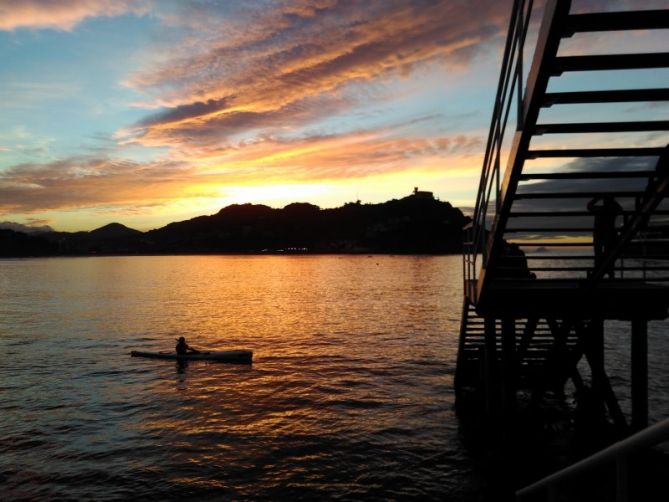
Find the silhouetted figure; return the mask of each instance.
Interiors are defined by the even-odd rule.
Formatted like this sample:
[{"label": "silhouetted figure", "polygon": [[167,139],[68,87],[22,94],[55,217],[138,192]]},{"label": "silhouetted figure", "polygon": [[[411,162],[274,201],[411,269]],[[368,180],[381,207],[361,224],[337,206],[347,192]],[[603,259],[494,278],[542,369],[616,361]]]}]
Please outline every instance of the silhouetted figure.
[{"label": "silhouetted figure", "polygon": [[[598,268],[602,263],[607,253],[611,250],[617,239],[617,233],[615,224],[617,216],[622,212],[622,208],[611,195],[606,195],[601,197],[595,197],[587,204],[587,208],[594,216],[593,241],[595,260],[595,267]],[[613,262],[605,272],[610,278],[614,278]],[[600,205],[596,204],[601,201]]]},{"label": "silhouetted figure", "polygon": [[178,339],[175,350],[178,355],[185,355],[188,353],[199,353],[199,351],[189,346],[186,342],[185,338],[183,336]]},{"label": "silhouetted figure", "polygon": [[509,243],[505,241],[504,244],[503,253],[499,258],[499,267],[502,269],[497,271],[496,277],[511,279],[535,279],[536,275],[530,271],[525,253],[520,248],[517,243]]}]

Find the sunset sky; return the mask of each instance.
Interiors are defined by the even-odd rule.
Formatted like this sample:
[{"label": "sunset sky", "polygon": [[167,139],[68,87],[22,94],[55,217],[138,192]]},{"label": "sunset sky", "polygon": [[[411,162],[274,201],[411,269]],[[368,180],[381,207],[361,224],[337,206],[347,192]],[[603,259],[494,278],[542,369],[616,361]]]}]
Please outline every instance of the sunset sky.
[{"label": "sunset sky", "polygon": [[[210,214],[231,203],[263,203],[277,208],[295,200],[332,208],[350,201],[379,202],[408,195],[416,185],[459,207],[471,206],[475,197],[512,0],[413,0],[354,1],[342,0],[251,1],[103,0],[0,0],[0,220],[51,226],[59,230],[90,230],[115,220],[142,231],[203,214]],[[599,1],[573,3],[584,10],[669,7],[668,2]],[[617,44],[610,39],[591,39],[592,45]],[[647,77],[657,87],[667,73]]]}]

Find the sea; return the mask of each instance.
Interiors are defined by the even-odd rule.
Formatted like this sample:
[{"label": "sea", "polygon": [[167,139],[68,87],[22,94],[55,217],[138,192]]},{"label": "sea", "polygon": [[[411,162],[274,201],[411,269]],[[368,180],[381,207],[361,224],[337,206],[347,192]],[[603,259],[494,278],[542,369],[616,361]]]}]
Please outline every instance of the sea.
[{"label": "sea", "polygon": [[[485,480],[474,455],[469,451],[455,412],[453,384],[462,302],[462,262],[460,256],[404,256],[370,255],[213,256],[209,255],[0,259],[0,351],[0,497],[4,500],[448,500],[479,500]],[[649,336],[651,421],[669,417],[669,351],[667,322],[651,322]],[[193,361],[181,366],[174,361],[130,358],[131,350],[171,351],[180,335],[193,347],[212,350],[249,349],[254,353],[252,366]],[[625,410],[629,409],[629,325],[607,322],[607,357],[609,373]]]}]

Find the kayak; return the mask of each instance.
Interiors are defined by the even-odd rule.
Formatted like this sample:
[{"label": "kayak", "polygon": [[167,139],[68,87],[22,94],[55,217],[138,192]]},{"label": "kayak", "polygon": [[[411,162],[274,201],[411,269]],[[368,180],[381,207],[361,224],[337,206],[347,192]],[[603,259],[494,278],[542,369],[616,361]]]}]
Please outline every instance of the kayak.
[{"label": "kayak", "polygon": [[214,351],[208,352],[190,353],[183,355],[179,355],[174,352],[155,352],[133,351],[129,354],[133,357],[139,357],[159,359],[167,359],[183,361],[198,360],[203,360],[243,364],[251,364],[253,352],[249,350],[227,350],[225,351]]}]

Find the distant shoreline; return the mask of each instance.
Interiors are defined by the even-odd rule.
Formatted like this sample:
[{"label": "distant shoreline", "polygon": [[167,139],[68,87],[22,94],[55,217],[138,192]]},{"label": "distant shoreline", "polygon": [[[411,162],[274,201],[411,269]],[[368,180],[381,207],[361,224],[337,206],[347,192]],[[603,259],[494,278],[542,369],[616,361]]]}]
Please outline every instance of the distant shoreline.
[{"label": "distant shoreline", "polygon": [[251,251],[247,252],[191,252],[175,253],[126,253],[86,254],[67,254],[12,256],[0,256],[0,260],[38,259],[43,258],[85,258],[108,257],[146,257],[185,256],[292,256],[366,256],[370,257],[377,256],[423,256],[427,257],[450,256],[461,256],[460,252],[445,253],[387,252],[310,252],[260,252]]},{"label": "distant shoreline", "polygon": [[143,232],[113,222],[89,232],[60,232],[26,233],[7,228],[0,228],[0,256],[17,257],[177,255],[363,255],[367,254],[426,255],[445,255],[461,253],[463,245],[463,228],[471,220],[451,204],[434,199],[431,192],[416,191],[413,195],[379,204],[350,203],[338,208],[324,209],[305,203],[292,203],[281,209],[275,209],[262,205],[245,204],[228,206],[215,214],[172,223],[158,229]]}]

